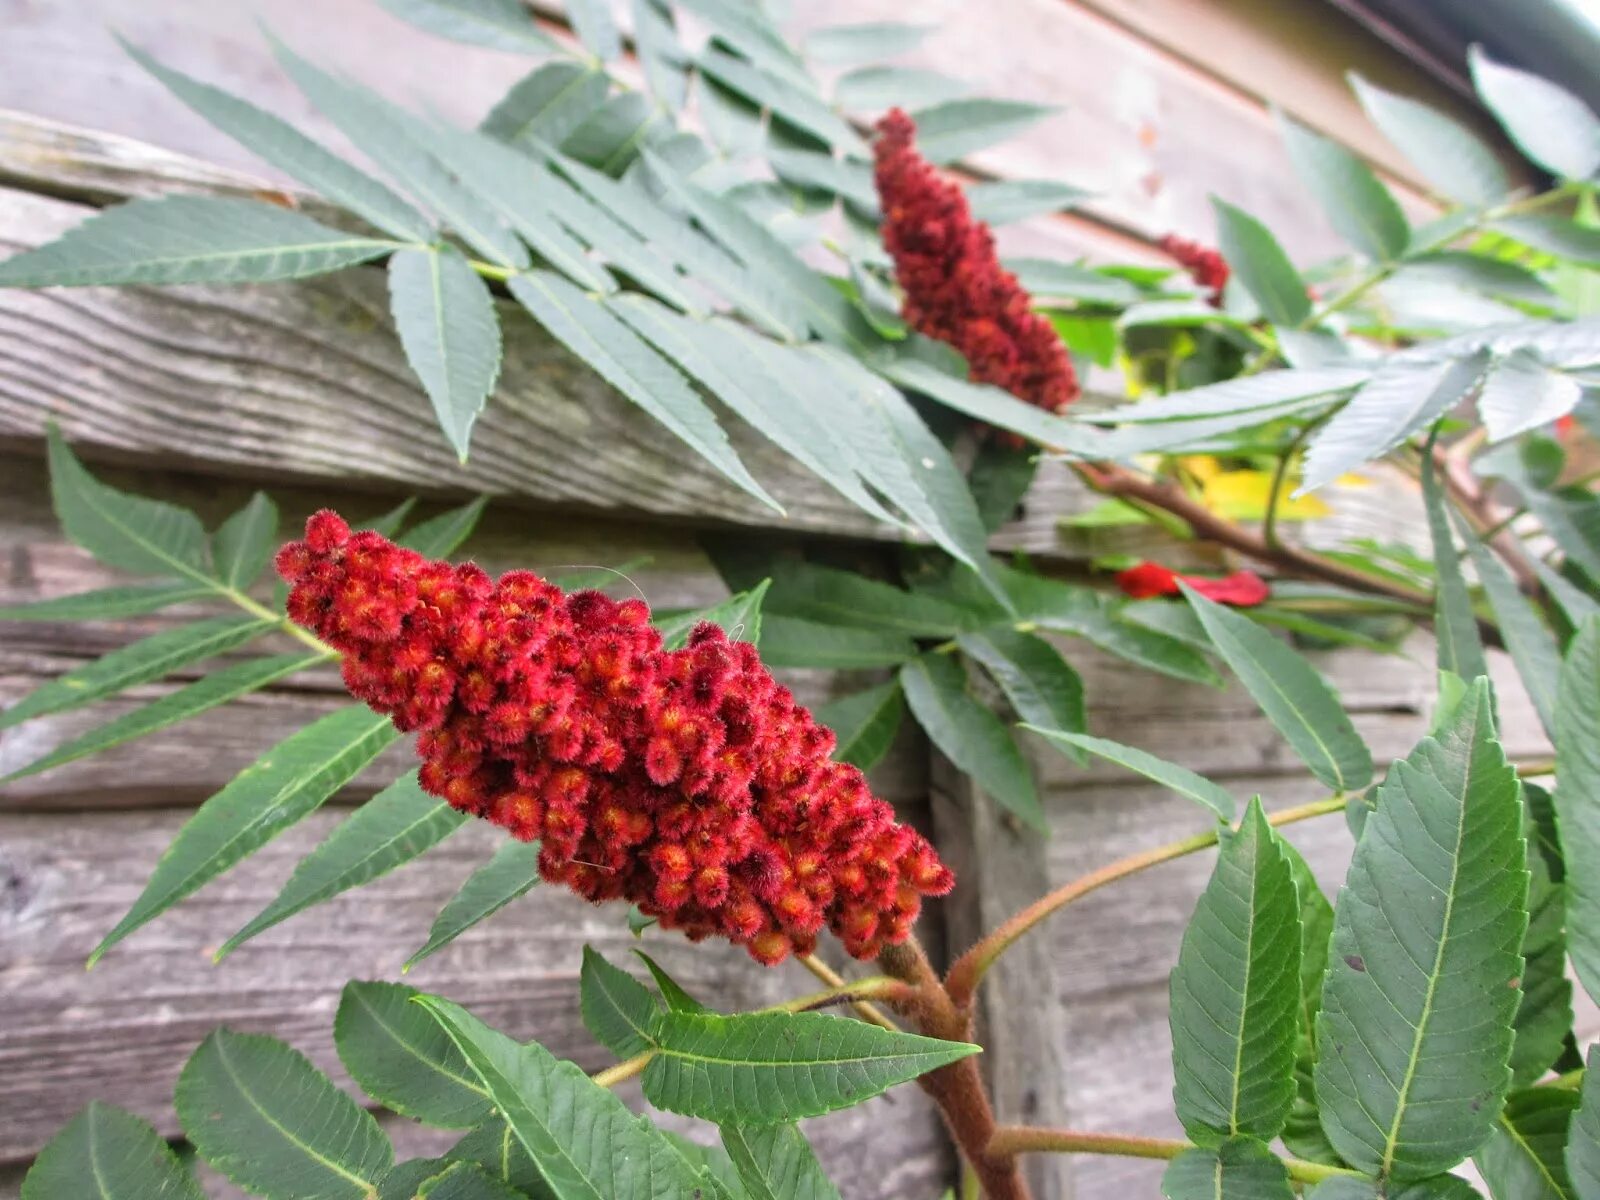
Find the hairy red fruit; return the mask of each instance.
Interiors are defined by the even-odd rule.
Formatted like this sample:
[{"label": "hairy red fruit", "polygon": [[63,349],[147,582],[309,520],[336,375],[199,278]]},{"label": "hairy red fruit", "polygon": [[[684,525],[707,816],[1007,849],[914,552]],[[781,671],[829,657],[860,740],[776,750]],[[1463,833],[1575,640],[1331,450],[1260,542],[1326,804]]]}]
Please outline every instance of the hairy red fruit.
[{"label": "hairy red fruit", "polygon": [[1157,243],[1162,250],[1187,270],[1196,283],[1208,293],[1207,299],[1212,306],[1220,308],[1222,304],[1222,295],[1231,273],[1230,267],[1220,253],[1197,242],[1169,234]]},{"label": "hairy red fruit", "polygon": [[462,811],[486,818],[522,840],[540,840],[539,872],[596,902],[624,897],[689,937],[725,936],[765,964],[812,950],[819,929],[832,928],[853,954],[865,958],[908,936],[923,897],[948,893],[954,878],[922,835],[896,823],[891,807],[871,793],[859,769],[829,760],[835,738],[771,676],[750,644],[730,642],[718,626],[702,623],[681,650],[665,651],[645,605],[589,591],[567,594],[528,571],[509,572],[496,583],[475,566],[432,562],[373,533],[353,533],[337,515],[323,511],[309,520],[306,539],[284,547],[275,560],[290,589],[290,615],[342,653],[346,687],[402,730],[417,731],[421,786]]},{"label": "hairy red fruit", "polygon": [[[1000,264],[989,226],[974,218],[960,186],[943,178],[915,150],[913,119],[894,108],[879,122],[875,153],[875,181],[883,212],[883,238],[904,295],[903,316],[919,332],[955,347],[967,358],[971,380],[1001,387],[1024,401],[1052,413],[1062,412],[1081,392],[1068,351],[1049,322],[1031,309],[1030,296]],[[1004,432],[1002,439],[1021,446],[1018,436]]]},{"label": "hairy red fruit", "polygon": [[1115,581],[1125,594],[1135,599],[1180,595],[1179,582],[1186,584],[1197,593],[1215,602],[1238,607],[1249,607],[1261,604],[1270,597],[1270,589],[1266,582],[1252,572],[1243,569],[1223,578],[1208,578],[1178,574],[1157,563],[1146,561],[1118,573]]}]

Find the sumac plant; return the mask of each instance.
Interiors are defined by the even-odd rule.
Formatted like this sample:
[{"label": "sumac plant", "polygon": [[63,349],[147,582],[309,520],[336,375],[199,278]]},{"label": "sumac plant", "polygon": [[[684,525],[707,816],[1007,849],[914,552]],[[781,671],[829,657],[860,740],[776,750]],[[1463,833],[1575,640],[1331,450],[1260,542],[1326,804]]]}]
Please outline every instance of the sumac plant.
[{"label": "sumac plant", "polygon": [[[484,507],[480,500],[407,527],[409,506],[364,524],[324,511],[287,543],[264,493],[208,533],[194,513],[102,483],[50,428],[51,491],[66,536],[137,582],[4,611],[7,620],[106,620],[195,603],[214,609],[68,672],[0,714],[0,729],[89,704],[227,653],[220,666],[11,770],[11,780],[107,749],[309,670],[337,665],[353,700],[274,746],[194,813],[95,959],[318,808],[397,740],[413,739],[418,766],[349,814],[219,953],[423,854],[472,819],[507,835],[423,935],[414,962],[546,881],[664,935],[731,940],[762,965],[797,957],[825,987],[762,1012],[715,1012],[644,957],[650,981],[586,951],[579,995],[585,1025],[619,1060],[595,1076],[495,1030],[449,1000],[386,981],[349,983],[333,1029],[342,1063],[375,1104],[462,1136],[439,1158],[401,1162],[369,1111],[279,1040],[217,1030],[182,1069],[175,1106],[192,1151],[242,1189],[270,1200],[819,1199],[851,1190],[826,1178],[798,1123],[915,1080],[935,1100],[963,1157],[965,1194],[1019,1200],[1024,1154],[1089,1153],[1165,1158],[1168,1200],[1456,1200],[1600,1200],[1600,1081],[1573,1030],[1574,982],[1600,1000],[1600,500],[1595,493],[1599,120],[1561,88],[1474,53],[1478,94],[1549,188],[1516,190],[1496,153],[1445,115],[1357,79],[1365,111],[1432,187],[1437,214],[1416,225],[1366,164],[1284,116],[1289,158],[1350,252],[1301,274],[1260,220],[1218,200],[1216,248],[1170,237],[1171,270],[998,259],[989,226],[1077,203],[1080,190],[1051,181],[964,184],[940,168],[1044,115],[1037,106],[968,98],[953,80],[879,63],[916,45],[920,26],[840,26],[793,49],[754,3],[634,0],[630,33],[649,96],[613,75],[624,43],[605,3],[571,4],[571,41],[506,0],[391,0],[387,7],[433,31],[540,59],[474,131],[443,127],[279,48],[283,68],[388,183],[246,102],[128,50],[182,101],[311,190],[276,202],[194,195],[127,202],[0,266],[0,284],[36,287],[268,282],[385,261],[397,334],[450,444],[462,455],[499,371],[503,296],[735,485],[770,503],[721,430],[726,409],[909,540],[889,578],[724,544],[710,547],[733,595],[708,611],[656,613],[595,583],[450,561]],[[1089,892],[1193,853],[1215,856],[1171,974],[1174,1103],[1185,1141],[997,1124],[980,1070],[973,1015],[987,973],[1010,947]],[[1107,865],[1036,900],[936,970],[913,935],[920,908],[964,883],[867,782],[907,712],[1009,820],[1045,825],[1014,726],[1078,761],[1104,757],[1195,806],[1196,834]],[[1292,807],[1251,799],[1143,750],[1089,734],[1071,638],[1185,681],[1237,680],[1328,795]],[[1223,555],[1229,572],[1113,558],[1069,582],[987,549],[1043,462],[1103,494],[1069,526],[1147,523]],[[191,1166],[136,1115],[93,1103],[43,1150],[22,1188],[25,1200],[194,1198]],[[1436,635],[1432,732],[1391,765],[1374,758],[1303,646],[1393,649],[1418,624]],[[1343,501],[1330,483],[1361,470],[1415,484],[1432,547],[1284,534]],[[1554,749],[1540,762],[1507,759],[1486,660],[1504,648]],[[1329,901],[1283,829],[1342,812],[1358,838],[1343,888]],[[876,668],[884,682],[808,713],[769,667]],[[714,1124],[720,1149],[668,1134],[608,1090],[637,1075],[650,1106]],[[1083,389],[1093,366],[1120,368],[1124,395]],[[707,35],[692,47],[676,31],[683,14]],[[843,977],[838,952],[875,965]]]}]

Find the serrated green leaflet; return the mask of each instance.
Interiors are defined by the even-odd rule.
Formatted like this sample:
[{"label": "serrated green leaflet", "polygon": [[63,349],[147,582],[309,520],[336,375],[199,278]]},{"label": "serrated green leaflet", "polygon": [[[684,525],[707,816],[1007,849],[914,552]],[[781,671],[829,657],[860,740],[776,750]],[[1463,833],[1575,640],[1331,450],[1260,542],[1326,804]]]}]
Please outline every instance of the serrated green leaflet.
[{"label": "serrated green leaflet", "polygon": [[1323,893],[1308,863],[1290,842],[1280,837],[1277,843],[1287,862],[1294,880],[1299,908],[1300,948],[1300,967],[1299,1036],[1302,1048],[1314,1055],[1314,1030],[1316,1013],[1320,1011],[1323,980],[1326,970],[1334,920],[1334,909]]},{"label": "serrated green leaflet", "polygon": [[458,251],[445,246],[423,250],[402,250],[391,256],[388,273],[390,308],[406,358],[428,394],[441,429],[461,460],[466,461],[472,428],[494,387],[501,364],[500,328],[488,287]]},{"label": "serrated green leaflet", "polygon": [[463,544],[475,528],[488,502],[488,497],[480,497],[464,505],[449,510],[414,526],[398,539],[398,544],[414,550],[428,558],[446,558]]},{"label": "serrated green leaflet", "polygon": [[796,1125],[784,1124],[760,1128],[725,1123],[720,1130],[723,1143],[751,1200],[839,1200],[840,1193],[828,1178],[806,1138]]},{"label": "serrated green leaflet", "polygon": [[390,538],[395,536],[417,503],[416,497],[412,496],[405,499],[391,509],[376,517],[353,526],[357,529],[369,529]]},{"label": "serrated green leaflet", "polygon": [[409,971],[415,964],[448,944],[467,930],[491,916],[524,894],[539,882],[537,861],[539,844],[508,840],[495,853],[487,863],[475,870],[435,919],[425,944],[407,960],[402,969]]},{"label": "serrated green leaflet", "polygon": [[937,748],[1001,806],[1038,831],[1048,832],[1048,826],[1029,767],[1012,735],[993,712],[969,693],[966,672],[952,656],[929,652],[901,666],[898,678],[911,712]]},{"label": "serrated green leaflet", "polygon": [[53,423],[46,429],[52,498],[55,512],[68,538],[105,564],[136,573],[180,577],[215,586],[207,567],[205,530],[194,513],[167,503],[121,492],[97,481],[76,457]]},{"label": "serrated green leaflet", "polygon": [[202,583],[171,583],[110,587],[9,607],[0,607],[0,621],[82,621],[115,619],[146,614],[177,604],[214,595],[214,586]]},{"label": "serrated green leaflet", "polygon": [[189,684],[64,743],[47,754],[8,774],[1,782],[43,772],[159,730],[271,684],[325,660],[322,654],[289,654],[248,659],[214,671]]},{"label": "serrated green leaflet", "polygon": [[163,677],[178,668],[242,646],[277,625],[270,619],[247,616],[223,616],[167,630],[110,652],[41,686],[0,714],[0,729],[10,728],[34,717],[69,710],[115,694],[140,683]]},{"label": "serrated green leaflet", "polygon": [[[1515,1086],[1528,1086],[1541,1079],[1561,1055],[1568,1032],[1573,1028],[1572,984],[1566,973],[1567,950],[1564,884],[1553,881],[1544,853],[1533,850],[1526,856],[1530,875],[1528,907],[1529,924],[1522,948],[1525,963],[1522,975],[1521,998],[1514,1020],[1515,1035],[1510,1063]],[[1531,816],[1526,831],[1530,846],[1534,846],[1540,833]],[[1531,796],[1525,796],[1531,811]]]},{"label": "serrated green leaflet", "polygon": [[632,976],[609,963],[591,947],[585,945],[580,976],[580,1006],[584,1025],[597,1040],[620,1059],[631,1058],[654,1046],[652,1027],[661,1007],[650,990]]},{"label": "serrated green leaflet", "polygon": [[274,502],[265,493],[257,491],[242,508],[230,516],[218,529],[212,538],[212,558],[217,574],[224,586],[237,590],[247,588],[264,570],[275,549],[278,524],[278,511]]},{"label": "serrated green leaflet", "polygon": [[1562,87],[1536,75],[1494,62],[1475,44],[1468,55],[1477,92],[1522,151],[1537,164],[1566,179],[1587,180],[1600,168],[1600,121],[1582,99]]},{"label": "serrated green leaflet", "polygon": [[438,1128],[472,1128],[491,1114],[493,1105],[486,1089],[451,1038],[421,1006],[413,1002],[420,993],[414,988],[395,983],[352,981],[345,986],[334,1025],[334,1040],[341,1062],[368,1095],[390,1109]]},{"label": "serrated green leaflet", "polygon": [[560,152],[611,175],[623,173],[638,157],[643,148],[653,141],[671,136],[671,127],[653,103],[639,91],[625,91],[612,96],[561,143]]},{"label": "serrated green leaflet", "polygon": [[908,592],[894,585],[843,570],[802,562],[786,562],[773,565],[774,593],[768,605],[770,614],[800,618],[814,623],[872,630],[915,638],[950,637],[973,624],[972,614],[964,608],[940,597]]},{"label": "serrated green leaflet", "polygon": [[1007,180],[970,185],[966,190],[973,216],[991,225],[1001,225],[1065,211],[1092,195],[1088,190],[1049,180]]},{"label": "serrated green leaflet", "polygon": [[1393,766],[1364,829],[1338,901],[1329,970],[1317,1030],[1316,1096],[1324,1128],[1345,1161],[1365,1171],[1404,1183],[1448,1170],[1474,1151],[1489,1133],[1511,1077],[1508,1067],[1526,927],[1527,875],[1520,785],[1494,736],[1488,681],[1473,683],[1446,726]]},{"label": "serrated green leaflet", "polygon": [[607,61],[617,57],[622,53],[621,37],[609,7],[604,0],[569,0],[565,6],[568,18],[583,47],[601,61]]},{"label": "serrated green leaflet", "polygon": [[452,1162],[446,1159],[421,1159],[399,1164],[384,1175],[377,1190],[375,1200],[526,1200],[524,1192],[514,1188],[477,1163],[466,1161]]},{"label": "serrated green leaflet", "polygon": [[894,57],[914,49],[935,29],[935,25],[894,22],[863,22],[819,28],[806,36],[804,47],[807,56],[819,63],[840,67]]},{"label": "serrated green leaflet", "polygon": [[1042,638],[1004,626],[959,635],[958,644],[965,654],[982,664],[1000,686],[1019,719],[1037,729],[1078,733],[1085,729],[1087,720],[1082,679],[1055,647]]},{"label": "serrated green leaflet", "polygon": [[655,1031],[658,1049],[642,1076],[645,1095],[658,1108],[719,1122],[757,1126],[784,1123],[850,1106],[936,1068],[978,1052],[980,1047],[890,1031],[859,1021],[814,1013],[756,1013],[731,1016],[670,1012],[662,1017]]},{"label": "serrated green leaflet", "polygon": [[1311,130],[1275,108],[1274,117],[1297,174],[1316,197],[1333,226],[1346,241],[1374,261],[1384,262],[1396,259],[1406,251],[1410,236],[1407,220],[1395,198],[1373,172],[1360,158],[1337,142]]},{"label": "serrated green leaflet", "polygon": [[833,625],[791,616],[771,615],[763,620],[762,660],[772,666],[812,667],[836,669],[862,669],[897,665],[915,656],[916,648],[909,638],[894,633]]},{"label": "serrated green leaflet", "polygon": [[112,946],[312,812],[399,737],[386,717],[356,705],[333,712],[285,739],[245,769],[221,791],[206,801],[181,829],[157,865],[151,879],[131,909],[90,955],[90,966]]},{"label": "serrated green leaflet", "polygon": [[500,1117],[492,1117],[458,1142],[445,1154],[448,1160],[470,1162],[480,1165],[491,1178],[508,1184],[526,1196],[543,1197],[544,1186],[538,1169],[515,1134]]},{"label": "serrated green leaflet", "polygon": [[1266,319],[1276,325],[1297,326],[1311,314],[1311,304],[1304,282],[1271,232],[1255,217],[1213,196],[1212,203],[1218,226],[1219,249],[1241,282],[1258,303]]},{"label": "serrated green leaflet", "polygon": [[455,1004],[427,995],[418,1001],[445,1029],[483,1081],[501,1114],[534,1162],[547,1189],[558,1200],[701,1200],[703,1184],[698,1173],[647,1120],[635,1116],[612,1094],[594,1083],[574,1064],[557,1060],[536,1043],[521,1045],[484,1024]]},{"label": "serrated green leaflet", "polygon": [[1568,947],[1576,974],[1591,997],[1600,996],[1600,617],[1590,617],[1573,638],[1560,671],[1555,734],[1558,785],[1554,799],[1565,865],[1564,880]]},{"label": "serrated green leaflet", "polygon": [[995,143],[1014,136],[1057,110],[1051,106],[989,98],[971,98],[954,100],[918,109],[911,114],[916,122],[918,151],[930,162],[942,164],[964,158]]},{"label": "serrated green leaflet", "polygon": [[1099,456],[1098,433],[1026,404],[999,388],[957,378],[909,354],[901,354],[886,358],[875,364],[884,377],[901,386],[923,394],[970,417],[1007,430],[1042,445],[1095,457]]},{"label": "serrated green leaflet", "polygon": [[670,112],[682,109],[687,93],[687,53],[679,41],[670,5],[664,0],[633,0],[631,7],[634,43],[650,94]]},{"label": "serrated green leaflet", "polygon": [[1557,682],[1560,674],[1561,654],[1554,637],[1498,557],[1475,537],[1469,537],[1467,547],[1481,586],[1524,687],[1545,731],[1553,740],[1557,738]]},{"label": "serrated green leaflet", "polygon": [[535,25],[530,12],[515,0],[379,0],[380,5],[396,16],[438,36],[464,43],[517,53],[564,53],[566,48]]},{"label": "serrated green leaflet", "polygon": [[177,1083],[175,1097],[179,1121],[200,1155],[237,1185],[268,1200],[371,1200],[375,1182],[393,1163],[393,1149],[373,1117],[323,1075],[301,1053],[273,1038],[221,1029],[206,1039],[187,1063]]},{"label": "serrated green leaflet", "polygon": [[1316,777],[1336,791],[1354,791],[1367,785],[1373,775],[1370,751],[1354,728],[1330,686],[1302,655],[1250,620],[1207,599],[1180,582],[1181,588],[1218,652],[1270,720]]},{"label": "serrated green leaflet", "polygon": [[1353,74],[1350,81],[1367,116],[1416,168],[1435,192],[1468,206],[1492,206],[1504,198],[1509,188],[1506,174],[1490,148],[1456,121],[1423,103],[1383,89]]},{"label": "serrated green leaflet", "polygon": [[759,585],[708,608],[665,616],[656,623],[662,633],[664,646],[669,649],[682,648],[696,624],[707,622],[717,625],[724,630],[730,641],[741,641],[756,644],[761,640],[763,620],[761,609],[770,581],[763,580]]},{"label": "serrated green leaflet", "polygon": [[1301,944],[1297,894],[1292,872],[1257,798],[1248,808],[1239,831],[1224,839],[1216,867],[1185,932],[1171,983],[1170,1016],[1177,1115],[1191,1138],[1204,1145],[1235,1134],[1270,1140],[1281,1131],[1293,1100]]},{"label": "serrated green leaflet", "polygon": [[1590,265],[1600,264],[1600,231],[1564,217],[1541,215],[1528,215],[1502,219],[1491,224],[1493,230],[1531,247],[1572,262]]},{"label": "serrated green leaflet", "polygon": [[777,511],[783,510],[747,472],[711,413],[690,388],[681,374],[610,312],[608,308],[549,271],[534,271],[514,277],[508,284],[513,295],[547,331],[637,405],[689,445],[724,476]]},{"label": "serrated green leaflet", "polygon": [[91,217],[52,242],[0,262],[0,287],[69,287],[139,284],[234,283],[279,281],[326,273],[376,258],[400,247],[403,243],[356,235],[325,226],[301,214],[259,201],[218,197],[170,196],[153,199],[136,199]]},{"label": "serrated green leaflet", "polygon": [[531,139],[557,146],[606,100],[610,81],[605,73],[588,64],[556,61],[540,65],[513,85],[482,121],[481,132],[508,143]]},{"label": "serrated green leaflet", "polygon": [[693,997],[653,958],[642,950],[636,948],[632,951],[646,966],[669,1010],[679,1012],[709,1012],[708,1008]]},{"label": "serrated green leaflet", "polygon": [[94,1101],[65,1126],[43,1147],[22,1183],[20,1200],[205,1200],[197,1184],[166,1143],[147,1122],[119,1108]]},{"label": "serrated green leaflet", "polygon": [[1266,1146],[1249,1138],[1231,1138],[1214,1149],[1197,1149],[1184,1152],[1174,1159],[1163,1174],[1161,1188],[1165,1200],[1293,1200],[1294,1194],[1286,1168]]},{"label": "serrated green leaflet", "polygon": [[318,193],[400,238],[421,242],[431,241],[436,234],[426,219],[394,192],[277,117],[233,95],[159,63],[143,51],[119,37],[123,49],[178,98],[222,132]]},{"label": "serrated green leaflet", "polygon": [[1431,537],[1437,578],[1434,606],[1434,622],[1439,670],[1450,672],[1465,680],[1488,675],[1487,667],[1476,617],[1449,521],[1433,458],[1434,439],[1430,439],[1422,468],[1422,489]]},{"label": "serrated green leaflet", "polygon": [[444,802],[421,791],[414,771],[355,809],[319,846],[301,860],[277,897],[235,934],[215,953],[217,961],[256,935],[309,908],[343,892],[359,887],[418,857],[459,828],[467,818]]},{"label": "serrated green leaflet", "polygon": [[865,771],[881,760],[892,744],[902,722],[904,709],[903,694],[897,678],[877,687],[833,700],[817,709],[815,715],[818,722],[834,731],[838,740],[832,757],[836,760],[854,765]]},{"label": "serrated green leaflet", "polygon": [[1578,380],[1567,374],[1550,369],[1536,352],[1526,349],[1517,349],[1493,362],[1479,389],[1476,407],[1493,444],[1555,421],[1571,413],[1583,396],[1583,388]]},{"label": "serrated green leaflet", "polygon": [[835,104],[843,109],[861,112],[876,112],[895,105],[923,107],[955,99],[969,93],[970,87],[965,83],[940,72],[919,68],[872,65],[851,71],[837,79],[833,95]]},{"label": "serrated green leaflet", "polygon": [[711,47],[696,58],[696,64],[705,75],[798,128],[812,134],[834,149],[846,151],[863,150],[865,145],[853,128],[817,95],[812,85],[799,83],[794,76],[780,76]]},{"label": "serrated green leaflet", "polygon": [[1364,382],[1370,373],[1361,368],[1323,367],[1306,369],[1279,370],[1187,389],[1090,414],[1082,420],[1120,424],[1197,420],[1243,412],[1272,409],[1288,401],[1341,392]]},{"label": "serrated green leaflet", "polygon": [[1577,1200],[1596,1200],[1600,1195],[1600,1046],[1592,1046],[1588,1053],[1578,1109],[1571,1121],[1564,1163]]},{"label": "serrated green leaflet", "polygon": [[1574,1092],[1561,1088],[1532,1088],[1510,1094],[1489,1138],[1473,1158],[1494,1200],[1577,1200],[1563,1159],[1569,1128],[1580,1100]]},{"label": "serrated green leaflet", "polygon": [[1207,808],[1220,820],[1231,821],[1235,813],[1234,797],[1223,788],[1195,772],[1130,746],[1085,734],[1024,725],[1028,729],[1041,735],[1073,757],[1081,757],[1073,751],[1085,751],[1127,768],[1178,794]]}]

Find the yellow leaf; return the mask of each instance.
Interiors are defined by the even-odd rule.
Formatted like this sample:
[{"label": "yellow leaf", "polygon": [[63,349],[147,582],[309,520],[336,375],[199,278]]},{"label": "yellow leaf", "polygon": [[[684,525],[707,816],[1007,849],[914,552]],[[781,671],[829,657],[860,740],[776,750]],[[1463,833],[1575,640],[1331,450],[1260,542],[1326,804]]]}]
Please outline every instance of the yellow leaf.
[{"label": "yellow leaf", "polygon": [[[1253,470],[1219,471],[1202,480],[1203,499],[1208,509],[1230,520],[1260,520],[1264,518],[1273,480],[1272,472]],[[1319,497],[1312,495],[1295,498],[1289,495],[1290,484],[1285,483],[1285,492],[1278,504],[1278,519],[1283,520],[1303,520],[1328,516],[1331,510]]]}]

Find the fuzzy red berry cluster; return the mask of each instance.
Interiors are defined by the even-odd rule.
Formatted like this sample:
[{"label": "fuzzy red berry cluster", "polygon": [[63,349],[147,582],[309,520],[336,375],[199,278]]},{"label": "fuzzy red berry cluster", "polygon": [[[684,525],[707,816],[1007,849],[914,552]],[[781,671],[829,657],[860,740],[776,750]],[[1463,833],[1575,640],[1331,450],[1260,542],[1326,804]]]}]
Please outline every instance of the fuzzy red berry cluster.
[{"label": "fuzzy red berry cluster", "polygon": [[1186,269],[1199,287],[1208,293],[1208,299],[1213,307],[1221,307],[1223,293],[1231,273],[1229,265],[1219,252],[1194,241],[1170,233],[1158,242],[1160,249]]},{"label": "fuzzy red berry cluster", "polygon": [[730,642],[718,626],[702,622],[682,650],[666,651],[643,603],[585,590],[568,594],[529,571],[512,571],[495,581],[474,565],[431,561],[325,511],[310,518],[305,540],[284,545],[275,563],[289,585],[288,614],[341,652],[348,690],[405,731],[418,733],[421,786],[457,809],[490,820],[522,840],[540,840],[539,872],[596,902],[622,897],[694,939],[724,935],[765,964],[811,950],[825,925],[862,959],[908,936],[924,896],[947,893],[954,878],[922,835],[896,822],[891,807],[871,793],[859,769],[829,759],[836,739],[765,670],[751,644]]},{"label": "fuzzy red berry cluster", "polygon": [[903,316],[919,332],[955,347],[968,359],[971,380],[998,386],[1027,402],[1054,414],[1063,411],[1081,393],[1072,362],[1058,334],[1044,317],[1032,311],[1028,294],[1000,263],[989,226],[974,218],[960,186],[941,177],[914,147],[915,124],[905,112],[894,108],[879,123],[875,151],[875,181],[883,213],[882,235],[904,295]]}]

